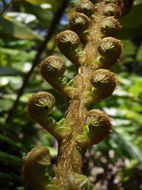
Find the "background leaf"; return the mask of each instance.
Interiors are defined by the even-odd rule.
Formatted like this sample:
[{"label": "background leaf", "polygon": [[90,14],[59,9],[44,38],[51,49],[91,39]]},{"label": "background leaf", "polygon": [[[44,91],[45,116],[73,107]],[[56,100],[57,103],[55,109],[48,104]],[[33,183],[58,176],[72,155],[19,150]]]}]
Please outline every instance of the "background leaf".
[{"label": "background leaf", "polygon": [[23,39],[36,40],[34,39],[38,40],[42,40],[42,37],[37,34],[30,29],[25,26],[14,21],[10,19],[10,20],[6,18],[4,18],[0,16],[0,34],[4,39],[8,40],[16,38],[17,39]]},{"label": "background leaf", "polygon": [[38,20],[39,20],[40,24],[42,24],[46,26],[47,26],[50,24],[49,20],[50,22],[53,17],[53,14],[51,10],[47,9],[44,9],[42,8],[38,5],[33,5],[27,2],[23,2],[21,3],[25,9],[25,11],[34,15],[35,15]]}]

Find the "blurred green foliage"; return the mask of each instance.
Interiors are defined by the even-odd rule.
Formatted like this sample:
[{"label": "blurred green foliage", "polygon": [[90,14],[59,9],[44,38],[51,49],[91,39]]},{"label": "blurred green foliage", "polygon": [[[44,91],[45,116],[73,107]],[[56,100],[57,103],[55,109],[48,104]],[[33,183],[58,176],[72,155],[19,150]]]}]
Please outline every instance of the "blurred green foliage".
[{"label": "blurred green foliage", "polygon": [[[26,1],[15,1],[11,7],[0,16],[0,107],[0,188],[3,190],[32,190],[32,187],[25,182],[21,176],[21,171],[22,163],[28,151],[36,145],[44,145],[49,147],[53,160],[52,162],[55,163],[56,147],[56,143],[50,134],[46,133],[40,126],[30,119],[26,111],[26,105],[30,96],[35,92],[40,91],[50,91],[55,95],[57,102],[56,107],[52,113],[53,117],[57,120],[61,119],[66,112],[67,104],[63,98],[42,79],[38,71],[38,66],[36,67],[22,96],[16,109],[13,114],[11,122],[5,125],[5,121],[12,107],[25,77],[32,67],[32,62],[37,52],[37,48],[42,42],[49,28],[54,15],[62,2],[61,0],[28,0]],[[142,76],[142,21],[141,16],[142,4],[142,0],[135,0],[134,6],[130,13],[121,20],[123,27],[119,38],[123,40],[124,48],[123,53],[119,64],[112,68],[118,79],[118,86],[113,95],[109,98],[101,102],[94,106],[107,112],[112,118],[112,122],[114,126],[114,133],[106,140],[96,146],[92,147],[89,151],[85,162],[87,166],[84,171],[96,185],[103,184],[107,183],[102,189],[115,190],[121,188],[125,190],[138,190],[142,188],[142,183],[140,179],[142,176]],[[79,1],[77,0],[72,0],[69,6],[57,27],[56,33],[61,30],[65,29],[68,21],[67,17],[71,12],[73,8]],[[41,59],[51,54],[60,54],[53,39],[51,39],[43,53]],[[76,72],[74,66],[66,59],[67,70],[65,74],[68,78],[72,78]],[[94,165],[93,167],[97,172],[97,167],[102,168],[102,172],[93,174],[90,166],[93,161]],[[2,10],[5,5],[0,0],[0,6]],[[113,178],[107,177],[107,174]]]}]

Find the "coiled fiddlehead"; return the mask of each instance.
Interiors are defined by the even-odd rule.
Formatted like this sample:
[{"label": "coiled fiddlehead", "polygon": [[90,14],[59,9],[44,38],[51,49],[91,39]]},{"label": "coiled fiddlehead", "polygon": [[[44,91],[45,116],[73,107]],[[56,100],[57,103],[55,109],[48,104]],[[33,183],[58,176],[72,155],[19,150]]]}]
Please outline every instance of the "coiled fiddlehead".
[{"label": "coiled fiddlehead", "polygon": [[132,5],[132,1],[122,0],[82,0],[69,19],[69,26],[70,30],[63,31],[56,36],[56,40],[58,47],[62,54],[68,58],[77,67],[78,71],[77,75],[69,82],[65,82],[63,79],[65,68],[65,62],[59,57],[55,56],[51,56],[42,61],[40,65],[40,71],[44,79],[49,83],[70,102],[65,119],[64,117],[59,123],[49,116],[49,112],[51,112],[55,104],[55,98],[49,92],[40,92],[33,95],[29,101],[27,109],[32,118],[35,120],[57,139],[59,145],[58,152],[58,160],[55,169],[55,177],[51,180],[48,179],[46,175],[46,168],[49,163],[49,156],[47,148],[40,147],[31,151],[28,156],[23,167],[23,176],[39,190],[94,190],[93,186],[86,177],[82,175],[83,161],[84,155],[88,147],[94,144],[97,144],[103,140],[111,134],[113,128],[108,115],[101,110],[93,109],[91,108],[96,102],[108,97],[112,94],[117,84],[117,80],[115,78],[115,74],[110,71],[111,67],[119,61],[122,49],[122,43],[116,38],[119,30],[121,28],[118,20],[122,15],[126,14]]}]

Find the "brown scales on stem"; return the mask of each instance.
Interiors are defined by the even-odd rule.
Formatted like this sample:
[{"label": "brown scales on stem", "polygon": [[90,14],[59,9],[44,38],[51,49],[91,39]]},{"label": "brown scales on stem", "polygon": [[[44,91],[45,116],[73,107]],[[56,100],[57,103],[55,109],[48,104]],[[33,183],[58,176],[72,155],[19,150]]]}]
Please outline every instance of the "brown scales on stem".
[{"label": "brown scales on stem", "polygon": [[[31,151],[23,167],[23,176],[39,190],[59,190],[64,189],[73,190],[82,190],[93,189],[93,186],[89,183],[87,178],[82,175],[83,162],[83,158],[87,148],[92,145],[100,142],[108,136],[112,131],[112,126],[109,118],[107,114],[99,110],[93,109],[91,110],[92,105],[96,102],[108,97],[112,94],[116,86],[116,81],[114,73],[110,72],[111,66],[118,63],[122,48],[121,42],[115,38],[120,27],[118,20],[123,13],[127,12],[126,8],[131,6],[131,0],[129,5],[125,0],[99,0],[96,4],[96,1],[82,0],[80,4],[76,7],[76,12],[71,15],[70,22],[70,30],[59,33],[56,38],[57,44],[61,52],[73,63],[78,67],[78,73],[70,82],[65,82],[62,75],[63,75],[65,67],[63,61],[60,57],[54,56],[49,57],[40,64],[40,70],[44,79],[48,82],[70,101],[66,117],[57,123],[54,119],[49,117],[48,114],[54,106],[55,100],[51,94],[44,92],[40,92],[32,96],[30,100],[27,108],[32,118],[39,123],[57,139],[59,144],[57,165],[55,169],[55,177],[50,181],[46,180],[46,176],[45,169],[49,163],[45,158],[36,159],[39,155]],[[27,175],[28,172],[33,173],[30,171],[34,171],[34,176]],[[79,47],[82,42],[82,51]],[[34,177],[37,182],[32,182]]]}]

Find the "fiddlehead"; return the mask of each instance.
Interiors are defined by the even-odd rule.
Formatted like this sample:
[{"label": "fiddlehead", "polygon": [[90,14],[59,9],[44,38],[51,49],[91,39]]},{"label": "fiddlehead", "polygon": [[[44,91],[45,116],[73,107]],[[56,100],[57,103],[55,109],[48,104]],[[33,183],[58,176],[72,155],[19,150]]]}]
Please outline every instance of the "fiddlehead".
[{"label": "fiddlehead", "polygon": [[[49,113],[53,108],[55,104],[55,100],[53,96],[46,92],[40,92],[34,95],[30,100],[28,106],[28,111],[33,119],[35,120],[57,139],[59,145],[58,150],[58,160],[55,169],[55,177],[51,180],[52,184],[47,185],[48,180],[44,181],[44,174],[41,182],[35,185],[45,187],[45,190],[51,189],[72,190],[92,190],[94,187],[89,183],[87,178],[82,175],[83,162],[83,158],[88,147],[94,144],[98,144],[112,133],[112,125],[109,116],[104,112],[100,110],[94,109],[91,110],[92,106],[97,102],[111,96],[117,84],[115,74],[110,71],[111,67],[119,61],[122,50],[122,45],[120,40],[116,39],[119,29],[121,29],[118,19],[128,11],[132,4],[132,1],[127,2],[126,0],[82,0],[76,8],[69,20],[69,26],[70,30],[63,31],[56,36],[56,41],[60,52],[68,58],[71,62],[77,66],[78,72],[76,76],[69,82],[64,82],[63,77],[65,69],[64,61],[59,57],[55,56],[51,56],[42,61],[40,65],[40,71],[44,79],[48,82],[69,101],[69,105],[66,116],[60,122],[56,122],[53,118],[49,117]],[[30,165],[32,165],[31,159],[28,158],[23,171],[30,169]],[[32,178],[28,180],[33,183],[35,177],[36,181],[36,175]]]}]

